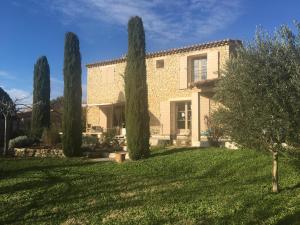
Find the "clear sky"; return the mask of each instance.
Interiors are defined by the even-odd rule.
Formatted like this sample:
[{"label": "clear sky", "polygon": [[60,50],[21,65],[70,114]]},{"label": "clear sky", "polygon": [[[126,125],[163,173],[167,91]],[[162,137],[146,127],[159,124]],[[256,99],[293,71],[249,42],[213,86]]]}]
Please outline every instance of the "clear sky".
[{"label": "clear sky", "polygon": [[39,56],[46,55],[50,64],[51,76],[51,98],[62,95],[63,87],[62,77],[64,37],[66,31],[73,31],[79,36],[81,49],[83,74],[82,73],[84,99],[86,94],[86,71],[85,64],[101,60],[119,57],[125,54],[127,50],[127,23],[130,16],[138,15],[142,17],[145,26],[147,51],[154,51],[204,42],[229,38],[234,39],[248,40],[252,39],[257,25],[262,25],[267,31],[272,31],[281,24],[292,25],[293,20],[300,20],[300,0],[0,0],[0,85],[13,97],[20,97],[29,96],[28,101],[32,98],[33,65]]}]

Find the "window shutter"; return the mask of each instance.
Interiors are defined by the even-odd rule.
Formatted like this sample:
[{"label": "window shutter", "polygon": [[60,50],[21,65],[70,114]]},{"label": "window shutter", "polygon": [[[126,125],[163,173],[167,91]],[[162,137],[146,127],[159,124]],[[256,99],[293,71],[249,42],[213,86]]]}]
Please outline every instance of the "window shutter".
[{"label": "window shutter", "polygon": [[183,56],[181,57],[180,58],[180,68],[179,85],[179,89],[186,89],[188,84],[187,84],[188,79],[187,68],[187,56]]},{"label": "window shutter", "polygon": [[209,79],[218,78],[219,74],[219,52],[217,51],[211,51],[213,52],[209,52],[207,56],[207,79]]},{"label": "window shutter", "polygon": [[161,135],[170,135],[171,126],[170,125],[170,120],[171,122],[170,115],[170,103],[169,101],[165,101],[160,103],[160,117],[161,131]]}]

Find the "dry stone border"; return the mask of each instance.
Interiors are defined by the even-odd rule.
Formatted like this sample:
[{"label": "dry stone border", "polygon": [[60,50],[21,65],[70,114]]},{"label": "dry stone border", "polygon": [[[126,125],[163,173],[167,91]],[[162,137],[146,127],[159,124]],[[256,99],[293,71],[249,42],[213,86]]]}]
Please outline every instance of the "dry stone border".
[{"label": "dry stone border", "polygon": [[17,157],[39,157],[43,158],[50,157],[57,157],[61,158],[65,157],[65,156],[62,149],[48,148],[14,148],[14,156]]}]

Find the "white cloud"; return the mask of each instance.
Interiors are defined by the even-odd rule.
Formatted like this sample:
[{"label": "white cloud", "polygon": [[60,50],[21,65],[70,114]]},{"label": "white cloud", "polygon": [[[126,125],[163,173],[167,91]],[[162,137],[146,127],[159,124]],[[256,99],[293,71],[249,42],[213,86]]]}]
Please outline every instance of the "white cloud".
[{"label": "white cloud", "polygon": [[14,76],[8,72],[4,70],[0,70],[0,78],[5,79],[15,79],[15,76]]},{"label": "white cloud", "polygon": [[15,88],[10,88],[12,89],[5,89],[5,90],[9,95],[13,101],[16,100],[18,100],[18,103],[29,104],[33,103],[32,102],[32,95],[28,92],[24,90]]},{"label": "white cloud", "polygon": [[[86,18],[92,19],[110,24],[117,24],[126,27],[128,20],[131,16],[137,15],[142,16],[147,35],[155,39],[191,39],[199,39],[212,34],[217,31],[224,29],[235,21],[241,13],[241,0],[175,0],[171,1],[161,0],[154,0],[150,1],[146,0],[75,0],[71,1],[67,0],[48,0],[47,5],[50,9],[63,15],[63,21],[66,23],[78,22],[79,19]],[[38,4],[45,4],[40,1],[31,0]]]}]

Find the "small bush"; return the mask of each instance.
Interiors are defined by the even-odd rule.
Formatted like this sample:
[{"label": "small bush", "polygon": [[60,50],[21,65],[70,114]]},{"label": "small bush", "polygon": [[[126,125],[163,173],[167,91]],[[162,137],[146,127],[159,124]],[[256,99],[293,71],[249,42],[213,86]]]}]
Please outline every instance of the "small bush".
[{"label": "small bush", "polygon": [[113,144],[115,141],[115,137],[117,133],[117,130],[115,129],[110,129],[108,130],[106,131],[108,132],[104,132],[103,135],[103,142],[109,144]]},{"label": "small bush", "polygon": [[28,147],[34,144],[34,139],[30,138],[26,136],[20,136],[10,140],[9,143],[9,148],[11,149],[13,148]]},{"label": "small bush", "polygon": [[45,128],[42,135],[42,143],[48,146],[58,145],[57,144],[61,141],[59,133],[57,129],[55,128]]},{"label": "small bush", "polygon": [[103,133],[103,136],[101,140],[101,144],[97,147],[111,151],[118,151],[122,150],[122,147],[120,147],[125,145],[125,144],[123,140],[119,139],[116,138],[117,130],[113,128],[114,129],[110,129]]},{"label": "small bush", "polygon": [[220,147],[220,139],[223,135],[224,132],[223,131],[222,127],[217,123],[216,119],[212,116],[205,116],[205,119],[208,130],[207,131],[207,136],[209,144],[214,147]]},{"label": "small bush", "polygon": [[86,146],[91,145],[96,145],[98,142],[98,138],[96,136],[86,135],[88,136],[83,136],[82,139],[82,145]]},{"label": "small bush", "polygon": [[171,145],[171,141],[169,140],[159,140],[157,146],[163,149],[164,148],[165,148]]}]

